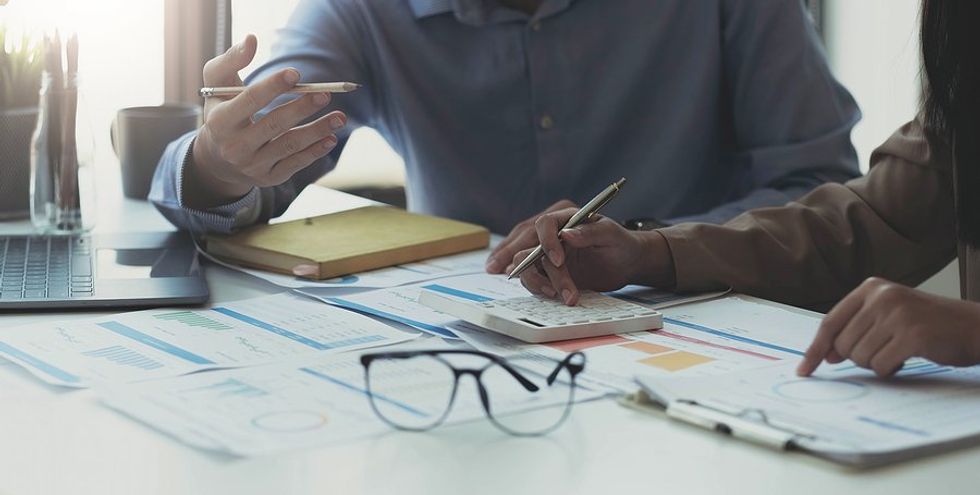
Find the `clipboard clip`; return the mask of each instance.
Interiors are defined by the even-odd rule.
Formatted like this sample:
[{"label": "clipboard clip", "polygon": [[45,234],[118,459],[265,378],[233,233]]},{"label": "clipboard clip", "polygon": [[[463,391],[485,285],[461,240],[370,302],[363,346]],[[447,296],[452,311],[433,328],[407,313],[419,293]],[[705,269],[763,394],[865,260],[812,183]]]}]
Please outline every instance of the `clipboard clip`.
[{"label": "clipboard clip", "polygon": [[811,435],[804,434],[785,428],[776,426],[771,423],[765,412],[759,409],[747,409],[738,414],[734,414],[687,400],[677,400],[669,403],[666,407],[666,413],[668,417],[696,426],[725,434],[750,442],[778,450],[786,450],[794,446],[797,440],[815,438]]}]

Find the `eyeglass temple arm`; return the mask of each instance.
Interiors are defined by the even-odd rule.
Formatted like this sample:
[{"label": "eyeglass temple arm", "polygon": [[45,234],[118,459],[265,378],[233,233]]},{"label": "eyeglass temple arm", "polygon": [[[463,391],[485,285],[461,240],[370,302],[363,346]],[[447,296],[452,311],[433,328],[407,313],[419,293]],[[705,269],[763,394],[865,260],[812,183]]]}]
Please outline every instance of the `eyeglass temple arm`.
[{"label": "eyeglass temple arm", "polygon": [[526,378],[504,360],[502,359],[493,359],[523,386],[527,391],[535,392],[539,390],[538,386]]},{"label": "eyeglass temple arm", "polygon": [[548,385],[551,385],[557,378],[559,372],[564,368],[568,368],[570,373],[573,377],[583,370],[584,365],[571,363],[571,359],[577,356],[582,356],[583,361],[585,355],[580,352],[576,352],[566,356],[555,368],[552,373],[548,375],[547,380]]}]

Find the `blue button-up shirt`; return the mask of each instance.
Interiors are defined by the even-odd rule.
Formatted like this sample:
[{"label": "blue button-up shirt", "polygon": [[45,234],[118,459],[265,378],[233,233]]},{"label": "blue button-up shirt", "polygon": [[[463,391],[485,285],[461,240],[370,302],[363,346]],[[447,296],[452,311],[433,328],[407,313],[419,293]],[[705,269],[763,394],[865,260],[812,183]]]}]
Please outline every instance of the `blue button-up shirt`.
[{"label": "blue button-up shirt", "polygon": [[410,210],[475,222],[502,233],[563,197],[582,203],[620,176],[630,181],[603,213],[617,219],[647,216],[669,221],[723,222],[750,208],[784,204],[825,181],[843,181],[858,175],[856,155],[848,136],[860,113],[850,95],[831,75],[816,32],[799,0],[545,0],[534,16],[504,7],[494,0],[303,0],[279,34],[271,59],[247,78],[250,83],[288,66],[298,68],[304,81],[356,81],[366,86],[355,93],[335,95],[331,108],[346,111],[350,123],[335,151],[279,187],[254,190],[234,203],[203,212],[186,208],[181,194],[182,170],[189,159],[193,133],[171,143],[160,162],[150,197],[167,217],[180,226],[223,231],[282,213],[298,192],[332,168],[351,129],[364,125],[376,128],[406,161],[408,203]]}]

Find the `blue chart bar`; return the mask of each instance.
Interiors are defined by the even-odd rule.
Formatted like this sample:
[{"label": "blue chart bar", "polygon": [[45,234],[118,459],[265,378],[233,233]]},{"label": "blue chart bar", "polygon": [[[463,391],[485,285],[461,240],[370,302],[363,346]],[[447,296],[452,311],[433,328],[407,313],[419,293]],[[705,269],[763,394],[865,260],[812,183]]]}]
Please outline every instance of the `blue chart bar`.
[{"label": "blue chart bar", "polygon": [[10,346],[4,342],[0,342],[0,353],[3,353],[13,358],[18,359],[52,376],[65,382],[76,383],[80,381],[80,377],[63,370],[20,350]]},{"label": "blue chart bar", "polygon": [[272,324],[254,318],[224,307],[214,307],[212,310],[270,332],[274,333],[318,350],[325,350],[333,348],[334,346],[321,343]]},{"label": "blue chart bar", "polygon": [[103,358],[121,365],[130,366],[147,370],[155,370],[163,367],[163,364],[155,360],[130,349],[120,346],[113,346],[85,352],[83,354],[90,357]]},{"label": "blue chart bar", "polygon": [[754,345],[795,355],[804,356],[804,352],[765,342],[729,333],[724,331],[677,319],[664,317],[664,321],[691,329],[707,333],[732,340],[740,342]]},{"label": "blue chart bar", "polygon": [[198,364],[215,364],[214,362],[173,345],[115,321],[101,322],[98,325],[120,335],[157,349],[175,356],[184,360]]},{"label": "blue chart bar", "polygon": [[493,301],[494,299],[477,294],[437,284],[433,284],[422,287],[424,288],[456,297],[480,303]]},{"label": "blue chart bar", "polygon": [[457,335],[449,330],[444,328],[412,320],[390,313],[382,311],[350,301],[340,298],[331,297],[327,299],[333,304],[365,314],[378,316],[411,326],[442,337],[453,339],[460,339]]}]

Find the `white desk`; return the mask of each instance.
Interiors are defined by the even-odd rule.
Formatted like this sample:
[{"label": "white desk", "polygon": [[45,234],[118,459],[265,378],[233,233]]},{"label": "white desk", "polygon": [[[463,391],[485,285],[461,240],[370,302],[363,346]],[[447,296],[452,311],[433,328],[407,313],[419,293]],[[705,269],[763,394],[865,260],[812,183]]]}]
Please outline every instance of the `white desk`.
[{"label": "white desk", "polygon": [[[406,494],[513,493],[543,494],[582,493],[802,494],[855,493],[870,494],[976,493],[979,480],[980,448],[868,472],[855,472],[799,454],[777,453],[604,401],[577,405],[566,425],[546,438],[522,439],[507,436],[485,422],[441,428],[426,434],[393,432],[371,439],[270,458],[242,459],[214,455],[194,450],[100,405],[91,391],[52,391],[10,364],[0,365],[0,494],[147,494],[391,493]],[[148,204],[104,194],[99,230],[171,228]],[[212,264],[207,271],[214,301],[227,301],[276,292],[278,288]],[[358,205],[365,200],[323,190],[306,191],[290,214],[314,213]],[[64,319],[66,314],[0,315],[0,327],[44,319]]]}]

